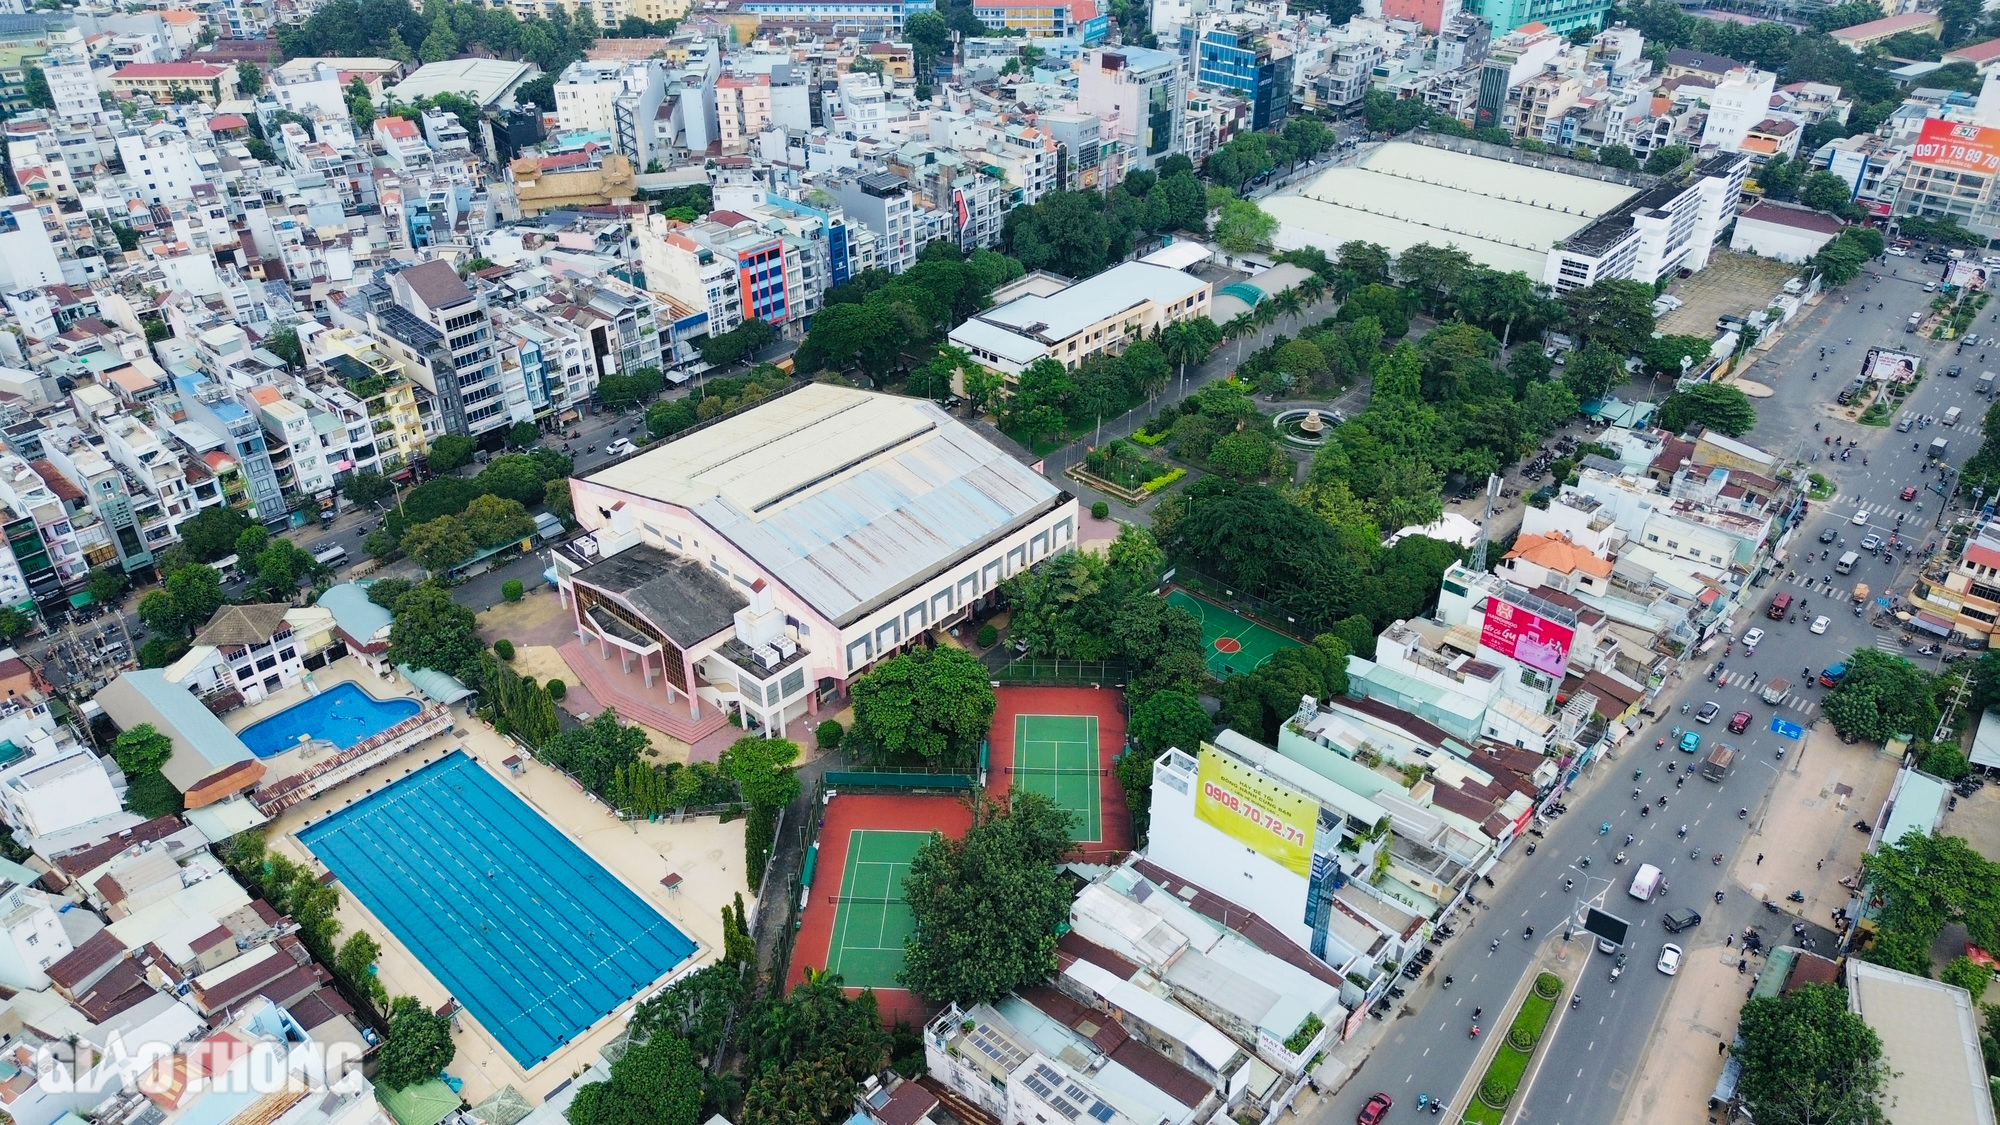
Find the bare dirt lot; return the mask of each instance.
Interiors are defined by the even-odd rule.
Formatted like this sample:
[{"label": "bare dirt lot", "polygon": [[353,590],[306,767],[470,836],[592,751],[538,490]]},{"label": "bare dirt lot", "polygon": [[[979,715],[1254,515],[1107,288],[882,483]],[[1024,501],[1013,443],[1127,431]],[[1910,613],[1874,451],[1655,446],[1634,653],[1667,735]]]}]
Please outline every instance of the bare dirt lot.
[{"label": "bare dirt lot", "polygon": [[1666,292],[1686,303],[1659,321],[1656,328],[1663,333],[1713,337],[1717,319],[1724,315],[1743,315],[1768,306],[1770,300],[1780,294],[1786,281],[1797,275],[1797,267],[1770,259],[1718,250],[1706,268],[1685,279],[1676,279]]}]

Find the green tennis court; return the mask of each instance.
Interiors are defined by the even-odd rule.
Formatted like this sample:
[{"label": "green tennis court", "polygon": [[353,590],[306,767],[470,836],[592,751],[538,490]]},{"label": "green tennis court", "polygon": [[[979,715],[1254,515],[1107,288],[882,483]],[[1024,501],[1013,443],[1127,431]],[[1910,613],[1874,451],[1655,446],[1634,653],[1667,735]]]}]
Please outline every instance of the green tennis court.
[{"label": "green tennis court", "polygon": [[1076,814],[1075,838],[1080,842],[1094,842],[1102,839],[1100,783],[1102,768],[1098,751],[1098,719],[1094,716],[1017,714],[1011,787],[1048,796],[1055,804]]},{"label": "green tennis court", "polygon": [[915,855],[929,839],[929,832],[858,830],[850,833],[828,956],[828,971],[839,973],[849,987],[895,988],[905,954],[904,939],[915,930],[913,916],[904,896],[903,883]]},{"label": "green tennis court", "polygon": [[1209,673],[1219,679],[1252,672],[1283,649],[1300,647],[1297,641],[1210,601],[1176,587],[1167,594],[1167,602],[1194,615],[1201,623],[1205,663]]}]

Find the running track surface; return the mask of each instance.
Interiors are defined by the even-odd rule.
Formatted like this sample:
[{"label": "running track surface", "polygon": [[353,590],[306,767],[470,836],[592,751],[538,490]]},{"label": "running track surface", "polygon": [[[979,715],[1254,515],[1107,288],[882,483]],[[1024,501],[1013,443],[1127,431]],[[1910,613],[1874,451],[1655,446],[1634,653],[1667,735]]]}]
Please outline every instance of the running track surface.
[{"label": "running track surface", "polygon": [[659,913],[463,753],[453,753],[301,832],[299,838],[492,1035],[524,1070],[531,1069],[692,955],[696,945]]}]

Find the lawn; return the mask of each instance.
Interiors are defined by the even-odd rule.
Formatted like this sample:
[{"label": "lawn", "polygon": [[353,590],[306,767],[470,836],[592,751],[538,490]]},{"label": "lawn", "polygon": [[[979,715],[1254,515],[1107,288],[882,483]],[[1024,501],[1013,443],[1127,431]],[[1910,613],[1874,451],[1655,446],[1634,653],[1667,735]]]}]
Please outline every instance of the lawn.
[{"label": "lawn", "polygon": [[[1461,1118],[1467,1125],[1501,1125],[1507,1114],[1507,1105],[1518,1090],[1533,1055],[1533,1048],[1527,1051],[1517,1050],[1511,1043],[1517,1034],[1527,1034],[1538,1044],[1560,998],[1561,982],[1551,974],[1543,973],[1537,980],[1537,987],[1528,994]],[[1504,1096],[1493,1099],[1503,1103],[1497,1108],[1489,1104],[1482,1093],[1489,1091],[1504,1091]],[[1543,996],[1543,989],[1551,984],[1555,995]]]},{"label": "lawn", "polygon": [[1091,474],[1127,490],[1139,490],[1166,471],[1161,463],[1123,440],[1115,440],[1088,454],[1085,459],[1085,468]]}]

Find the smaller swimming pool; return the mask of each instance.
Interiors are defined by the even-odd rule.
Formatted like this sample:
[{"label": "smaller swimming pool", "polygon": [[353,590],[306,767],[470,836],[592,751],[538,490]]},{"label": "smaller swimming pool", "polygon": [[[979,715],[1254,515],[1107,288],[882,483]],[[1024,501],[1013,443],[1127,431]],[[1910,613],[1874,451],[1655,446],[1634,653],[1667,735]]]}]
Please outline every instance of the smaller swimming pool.
[{"label": "smaller swimming pool", "polygon": [[240,731],[237,736],[257,758],[269,758],[298,747],[302,737],[327,740],[343,751],[420,712],[422,706],[414,699],[377,700],[354,682],[342,682]]}]

